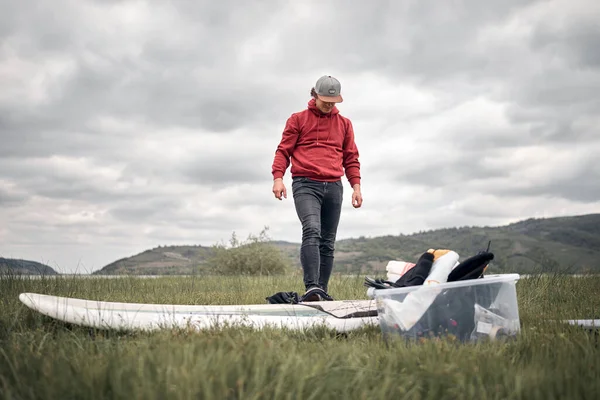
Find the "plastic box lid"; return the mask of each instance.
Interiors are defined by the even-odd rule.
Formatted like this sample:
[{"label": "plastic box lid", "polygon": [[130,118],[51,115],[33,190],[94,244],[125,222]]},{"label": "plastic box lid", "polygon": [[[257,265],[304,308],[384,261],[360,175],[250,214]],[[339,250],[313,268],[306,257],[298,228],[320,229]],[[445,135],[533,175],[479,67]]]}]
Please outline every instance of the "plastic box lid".
[{"label": "plastic box lid", "polygon": [[462,281],[449,282],[436,284],[424,285],[420,285],[397,288],[377,289],[373,290],[373,297],[388,297],[397,294],[405,294],[419,290],[420,291],[427,290],[426,288],[437,291],[462,287],[466,287],[491,284],[496,283],[509,283],[512,281],[516,281],[520,279],[520,275],[515,273],[510,274],[503,274],[487,275],[482,278],[476,279],[470,279]]}]

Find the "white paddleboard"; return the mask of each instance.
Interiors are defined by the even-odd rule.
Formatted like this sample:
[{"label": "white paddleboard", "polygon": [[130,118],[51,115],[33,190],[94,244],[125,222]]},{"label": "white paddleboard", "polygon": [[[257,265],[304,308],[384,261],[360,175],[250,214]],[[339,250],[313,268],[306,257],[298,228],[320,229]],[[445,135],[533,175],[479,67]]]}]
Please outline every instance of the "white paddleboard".
[{"label": "white paddleboard", "polygon": [[373,300],[356,300],[311,302],[299,304],[210,305],[185,305],[126,303],[98,301],[54,296],[32,293],[22,293],[19,297],[20,301],[31,309],[61,321],[89,327],[105,329],[136,329],[147,330],[182,327],[186,328],[205,329],[221,326],[242,326],[258,328],[269,327],[300,329],[315,327],[325,327],[343,332],[358,329],[364,326],[378,324],[376,304]]},{"label": "white paddleboard", "polygon": [[576,325],[587,329],[599,329],[600,327],[600,319],[581,319],[577,320],[568,320],[564,321],[572,325]]}]

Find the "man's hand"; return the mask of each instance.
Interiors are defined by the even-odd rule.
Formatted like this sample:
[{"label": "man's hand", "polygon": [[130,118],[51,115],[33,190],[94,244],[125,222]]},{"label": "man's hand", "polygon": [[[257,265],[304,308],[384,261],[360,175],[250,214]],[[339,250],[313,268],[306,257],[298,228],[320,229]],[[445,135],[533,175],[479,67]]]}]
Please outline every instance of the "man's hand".
[{"label": "man's hand", "polygon": [[287,192],[282,178],[278,178],[274,180],[273,188],[272,190],[274,194],[277,199],[282,200],[282,196],[287,199]]},{"label": "man's hand", "polygon": [[352,196],[352,204],[354,208],[360,208],[362,204],[363,200],[360,188],[360,184],[355,184],[353,188],[354,190]]}]

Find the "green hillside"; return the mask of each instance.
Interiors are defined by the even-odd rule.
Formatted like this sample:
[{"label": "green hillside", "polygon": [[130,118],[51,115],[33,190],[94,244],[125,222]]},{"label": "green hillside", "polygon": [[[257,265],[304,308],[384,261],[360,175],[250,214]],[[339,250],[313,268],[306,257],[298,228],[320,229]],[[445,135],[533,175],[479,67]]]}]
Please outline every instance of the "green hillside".
[{"label": "green hillside", "polygon": [[160,246],[143,252],[134,256],[120,259],[112,263],[93,273],[95,275],[117,275],[121,274],[142,275],[182,275],[195,273],[198,269],[212,254],[212,247],[196,246]]},{"label": "green hillside", "polygon": [[497,227],[467,227],[433,230],[409,235],[389,236],[366,239],[351,239],[338,242],[337,270],[344,269],[349,272],[367,272],[371,270],[383,270],[389,260],[394,259],[412,261],[429,248],[447,248],[457,251],[463,259],[485,249],[491,240],[490,250],[495,254],[495,260],[490,266],[490,271],[503,272],[514,271],[522,273],[557,270],[579,272],[590,270],[600,271],[600,213],[585,216],[542,219],[529,219],[505,226]]},{"label": "green hillside", "polygon": [[[457,251],[463,259],[485,249],[491,240],[490,250],[495,254],[495,259],[490,265],[490,272],[513,272],[526,273],[555,271],[559,270],[569,272],[600,271],[600,213],[580,216],[540,219],[529,219],[505,226],[495,227],[462,227],[432,230],[407,235],[387,236],[339,240],[336,245],[335,271],[343,273],[381,274],[390,260],[414,261],[429,248],[447,248]],[[106,266],[94,274],[143,274],[147,275],[178,274],[189,274],[202,272],[204,263],[212,254],[212,248],[200,246],[170,246],[151,249],[137,255],[119,260]],[[270,241],[287,256],[296,267],[300,269],[299,258],[300,244],[281,241]]]},{"label": "green hillside", "polygon": [[58,273],[52,268],[48,265],[33,261],[19,259],[5,258],[0,257],[0,273],[5,274],[7,273],[25,275],[57,275]]}]

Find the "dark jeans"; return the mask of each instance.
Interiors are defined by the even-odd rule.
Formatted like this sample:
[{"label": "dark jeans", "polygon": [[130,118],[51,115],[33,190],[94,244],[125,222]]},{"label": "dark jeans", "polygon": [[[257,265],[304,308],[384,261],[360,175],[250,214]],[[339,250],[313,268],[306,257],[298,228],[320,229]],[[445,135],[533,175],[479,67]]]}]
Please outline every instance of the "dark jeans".
[{"label": "dark jeans", "polygon": [[341,212],[343,196],[343,185],[341,181],[331,182],[321,182],[302,177],[294,177],[292,184],[292,188],[295,206],[298,217],[302,225],[302,239],[300,259],[304,274],[304,284],[307,289],[317,285],[326,291],[333,267],[334,253],[334,246]]}]

